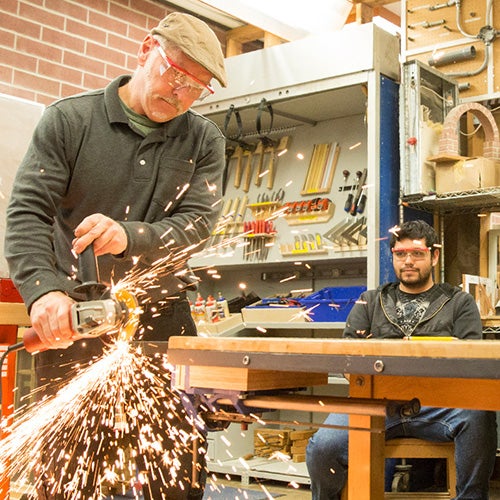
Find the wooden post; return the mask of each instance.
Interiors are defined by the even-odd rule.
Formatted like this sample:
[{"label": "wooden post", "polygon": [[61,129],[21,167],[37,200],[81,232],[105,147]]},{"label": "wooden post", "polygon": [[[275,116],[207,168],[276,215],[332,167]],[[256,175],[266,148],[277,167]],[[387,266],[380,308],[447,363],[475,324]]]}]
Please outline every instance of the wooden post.
[{"label": "wooden post", "polygon": [[243,44],[262,39],[264,48],[270,47],[287,41],[269,32],[265,32],[263,29],[250,25],[245,25],[229,30],[226,34],[226,57],[229,57],[241,54],[243,51]]},{"label": "wooden post", "polygon": [[[367,430],[349,430],[348,486],[348,498],[362,500],[384,500],[384,475],[385,417],[381,416],[349,415],[349,427]],[[357,397],[372,398],[372,380],[371,376],[355,375],[350,375],[350,397]],[[371,480],[366,481],[367,474]]]}]

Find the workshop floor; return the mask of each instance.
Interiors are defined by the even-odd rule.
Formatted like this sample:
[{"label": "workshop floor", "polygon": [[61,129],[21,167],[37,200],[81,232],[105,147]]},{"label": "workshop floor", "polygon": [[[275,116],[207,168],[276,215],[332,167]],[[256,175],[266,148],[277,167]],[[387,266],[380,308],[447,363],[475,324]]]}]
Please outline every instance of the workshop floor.
[{"label": "workshop floor", "polygon": [[[275,496],[281,500],[306,500],[311,498],[309,486],[305,485],[299,485],[295,488],[287,485],[283,482],[268,480],[257,480],[253,479],[248,485],[243,486],[239,477],[233,479],[229,479],[224,475],[217,475],[216,479],[218,486],[229,486],[237,489],[241,488],[242,490],[267,491],[271,495]],[[500,500],[500,479],[491,482],[489,500]],[[25,498],[20,492],[11,491],[10,500],[20,500]],[[237,498],[245,498],[244,494]],[[414,498],[413,500],[422,500]]]},{"label": "workshop floor", "polygon": [[[230,486],[234,488],[240,488],[248,490],[261,491],[268,491],[271,495],[275,496],[281,500],[306,500],[311,498],[310,490],[308,486],[302,485],[297,488],[287,487],[285,483],[274,481],[265,480],[260,482],[255,481],[248,485],[242,486],[240,480],[228,480],[222,477],[217,478],[217,483],[220,485]],[[496,481],[490,489],[490,495],[489,500],[500,500],[500,482]],[[10,495],[11,500],[17,500],[21,499],[21,495],[16,494]],[[237,498],[245,498],[244,494]],[[263,489],[261,485],[263,485],[265,489]]]},{"label": "workshop floor", "polygon": [[[229,480],[219,477],[216,481],[221,485],[231,486],[235,488],[241,488],[258,491],[263,491],[262,484],[271,495],[278,495],[279,500],[306,500],[311,498],[309,486],[305,485],[301,485],[298,489],[286,486],[286,484],[278,481],[262,480],[257,481],[255,480],[247,486],[242,486],[239,479]],[[491,483],[490,492],[489,500],[500,500],[500,481],[495,481]],[[413,500],[419,500],[421,499],[413,498]],[[243,495],[241,498],[245,498]]]}]

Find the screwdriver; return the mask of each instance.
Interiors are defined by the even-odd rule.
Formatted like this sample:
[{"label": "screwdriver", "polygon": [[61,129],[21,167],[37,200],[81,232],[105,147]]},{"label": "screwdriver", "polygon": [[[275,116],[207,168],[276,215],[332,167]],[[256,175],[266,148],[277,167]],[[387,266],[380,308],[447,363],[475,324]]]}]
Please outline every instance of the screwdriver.
[{"label": "screwdriver", "polygon": [[[355,216],[356,215],[357,205],[359,200],[355,200],[353,196],[351,205],[348,211],[351,215]],[[357,183],[354,188],[359,190],[359,185],[363,174],[361,171],[357,171],[356,174],[356,181]]]},{"label": "screwdriver", "polygon": [[363,187],[361,195],[357,205],[356,210],[357,214],[362,214],[364,211],[366,204],[367,197],[366,194],[366,187]]},{"label": "screwdriver", "polygon": [[[351,185],[349,192],[349,193],[344,206],[344,211],[349,212],[350,210],[353,199],[352,187]],[[344,182],[344,189],[346,188],[346,184],[350,174],[351,173],[347,170],[343,170]]]}]

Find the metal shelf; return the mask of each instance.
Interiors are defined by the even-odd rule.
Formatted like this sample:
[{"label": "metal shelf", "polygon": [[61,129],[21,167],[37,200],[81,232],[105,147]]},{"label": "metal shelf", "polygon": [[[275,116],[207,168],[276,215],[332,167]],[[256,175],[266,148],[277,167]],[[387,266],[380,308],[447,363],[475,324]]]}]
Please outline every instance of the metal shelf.
[{"label": "metal shelf", "polygon": [[441,215],[463,213],[473,213],[492,208],[500,208],[500,187],[494,187],[490,188],[484,188],[471,191],[429,194],[425,195],[421,194],[415,195],[409,195],[401,198],[402,205],[409,207],[434,213]]},{"label": "metal shelf", "polygon": [[246,328],[260,328],[269,329],[308,330],[331,329],[345,329],[345,322],[275,322],[264,322],[247,322],[242,324]]}]

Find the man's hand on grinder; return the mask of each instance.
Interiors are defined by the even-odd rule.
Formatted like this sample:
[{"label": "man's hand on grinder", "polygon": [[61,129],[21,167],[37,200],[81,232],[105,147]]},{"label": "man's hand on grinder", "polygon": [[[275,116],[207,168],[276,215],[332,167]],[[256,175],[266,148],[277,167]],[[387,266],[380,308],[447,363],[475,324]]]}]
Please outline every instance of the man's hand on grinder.
[{"label": "man's hand on grinder", "polygon": [[95,256],[107,254],[117,255],[122,253],[126,250],[128,242],[126,233],[123,227],[117,222],[102,214],[97,213],[86,217],[76,228],[74,232],[75,238],[72,243],[74,252],[78,254],[84,251],[87,246],[93,244]]},{"label": "man's hand on grinder", "polygon": [[32,325],[41,341],[48,349],[60,349],[69,347],[73,342],[72,338],[75,334],[71,329],[71,308],[74,303],[74,301],[61,291],[52,291],[41,297],[34,302],[31,308],[30,315]]}]

